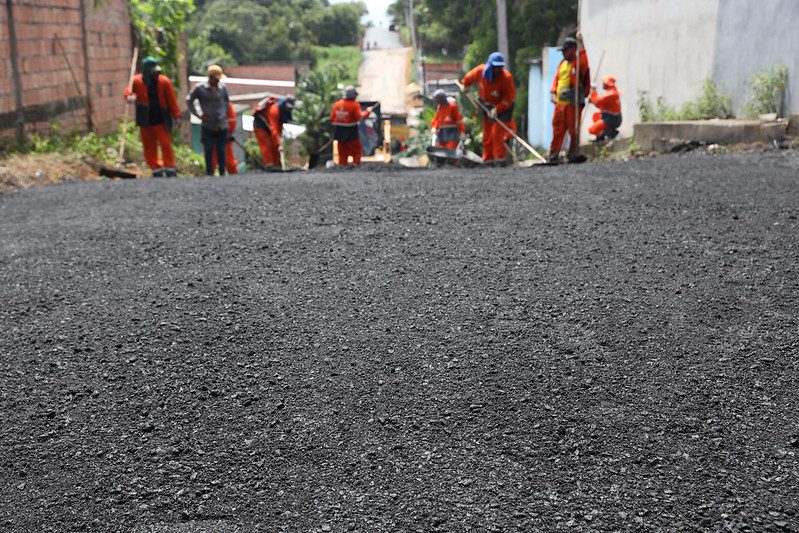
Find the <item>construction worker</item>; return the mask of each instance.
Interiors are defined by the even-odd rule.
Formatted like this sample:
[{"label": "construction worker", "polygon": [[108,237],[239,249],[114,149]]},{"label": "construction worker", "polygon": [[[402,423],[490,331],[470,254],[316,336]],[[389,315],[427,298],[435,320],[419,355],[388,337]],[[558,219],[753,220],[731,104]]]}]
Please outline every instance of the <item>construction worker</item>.
[{"label": "construction worker", "polygon": [[355,166],[360,165],[361,158],[363,150],[360,138],[359,123],[369,117],[375,106],[370,107],[362,111],[360,105],[356,100],[358,93],[354,86],[345,87],[343,98],[334,103],[331,112],[331,123],[333,127],[333,138],[338,142],[338,165],[347,165],[351,156]]},{"label": "construction worker", "polygon": [[618,134],[618,129],[622,122],[620,93],[616,87],[616,78],[612,75],[607,75],[602,78],[604,96],[599,97],[596,90],[596,86],[592,86],[592,91],[590,97],[590,102],[601,111],[592,115],[593,123],[589,128],[589,133],[595,135],[597,141],[615,138]]},{"label": "construction worker", "polygon": [[[553,137],[549,153],[550,161],[557,161],[567,131],[570,136],[569,158],[573,156],[577,147],[577,120],[584,106],[585,98],[588,94],[590,86],[590,73],[587,55],[582,40],[582,35],[578,32],[577,39],[567,37],[563,42],[561,50],[564,58],[557,68],[551,87],[551,100],[556,105],[552,120],[553,132]],[[579,57],[580,69],[580,75],[576,74],[576,63],[578,40],[581,48]],[[579,109],[575,109],[575,92],[579,86],[578,105]]]},{"label": "construction worker", "polygon": [[465,132],[465,128],[462,115],[455,99],[448,97],[444,90],[439,89],[434,92],[433,97],[436,102],[436,113],[431,122],[431,133],[436,136],[436,141],[435,146],[454,150],[458,147],[460,136]]},{"label": "construction worker", "polygon": [[[147,56],[142,60],[142,72],[134,76],[131,87],[125,89],[125,96],[128,102],[135,103],[135,119],[140,131],[145,160],[152,170],[154,177],[177,177],[171,134],[173,127],[179,128],[181,115],[172,83],[169,78],[159,72],[157,58]],[[162,160],[157,156],[160,145]]]},{"label": "construction worker", "polygon": [[295,106],[295,98],[292,94],[279,100],[271,96],[264,99],[255,107],[253,129],[261,152],[263,163],[267,169],[282,168],[280,155],[283,151],[283,146],[281,142],[281,137],[284,124],[292,121],[292,111]]},{"label": "construction worker", "polygon": [[[232,103],[230,103],[228,109],[227,115],[228,123],[228,139],[226,147],[225,160],[226,169],[228,174],[238,174],[238,164],[233,150],[235,129],[237,124],[237,116]],[[216,167],[217,165],[217,156],[215,150],[212,155],[213,162],[211,166]]]},{"label": "construction worker", "polygon": [[516,124],[512,117],[515,101],[515,86],[513,76],[505,67],[505,60],[501,53],[495,52],[489,55],[487,62],[476,67],[466,74],[461,82],[464,87],[468,87],[474,84],[478,84],[478,92],[483,105],[490,111],[483,119],[483,163],[488,164],[493,163],[504,165],[507,158],[507,152],[506,141],[512,136],[497,123],[502,122],[512,131],[516,131]]},{"label": "construction worker", "polygon": [[[208,77],[207,81],[194,86],[189,93],[186,98],[190,112],[202,120],[201,139],[204,149],[206,171],[208,175],[214,175],[215,161],[213,155],[216,151],[219,176],[225,175],[226,169],[226,146],[228,142],[228,129],[227,118],[230,102],[227,89],[221,81],[224,76],[221,66],[216,65],[210,65],[207,71]],[[199,103],[200,110],[198,112],[195,102]]]}]

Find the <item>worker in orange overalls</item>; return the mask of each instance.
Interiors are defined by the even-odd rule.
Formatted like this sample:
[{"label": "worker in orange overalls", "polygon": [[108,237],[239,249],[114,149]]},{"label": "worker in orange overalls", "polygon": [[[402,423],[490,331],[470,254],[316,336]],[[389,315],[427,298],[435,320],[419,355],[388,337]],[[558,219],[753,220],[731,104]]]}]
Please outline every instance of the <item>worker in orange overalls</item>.
[{"label": "worker in orange overalls", "polygon": [[461,135],[465,132],[465,128],[462,115],[455,98],[448,98],[447,94],[441,89],[437,89],[433,95],[437,104],[436,109],[436,113],[431,122],[431,133],[436,135],[436,147],[441,147],[453,150],[457,148]]},{"label": "worker in orange overalls", "polygon": [[592,91],[590,97],[590,102],[601,111],[592,115],[593,123],[589,128],[589,133],[595,135],[597,140],[612,139],[618,135],[618,129],[622,123],[620,93],[616,87],[616,78],[612,75],[607,75],[602,78],[604,95],[599,98],[595,86],[592,86]]},{"label": "worker in orange overalls", "polygon": [[[565,38],[561,50],[564,58],[558,66],[551,87],[551,100],[556,105],[552,120],[553,132],[553,137],[549,153],[550,161],[557,161],[560,151],[567,132],[570,136],[569,156],[571,157],[577,148],[576,126],[577,118],[584,107],[585,98],[588,94],[590,86],[590,73],[586,51],[582,44],[582,35],[578,32],[577,39]],[[578,39],[580,43],[580,75],[576,75],[576,64]],[[575,110],[575,92],[579,89],[578,101],[579,109]]]},{"label": "worker in orange overalls", "polygon": [[[225,164],[227,172],[230,175],[238,173],[238,164],[233,149],[235,128],[237,123],[237,116],[232,103],[229,103],[227,114],[227,118],[229,130],[227,143],[226,147]],[[217,156],[215,150],[212,155],[212,166],[217,168]]]},{"label": "worker in orange overalls", "polygon": [[[172,83],[169,78],[159,72],[157,58],[147,56],[142,62],[142,72],[134,76],[131,87],[125,89],[125,96],[128,102],[135,103],[135,119],[140,131],[145,160],[152,170],[155,177],[177,177],[171,134],[173,127],[179,128],[181,115]],[[158,149],[160,145],[163,160],[158,158]]]},{"label": "worker in orange overalls", "polygon": [[487,164],[493,163],[505,165],[507,157],[507,148],[505,143],[511,136],[507,131],[496,123],[500,121],[512,130],[516,131],[516,124],[512,117],[515,103],[515,83],[512,75],[505,67],[505,60],[501,53],[495,51],[489,57],[487,62],[476,67],[466,74],[461,82],[464,87],[468,87],[474,84],[478,84],[478,92],[483,105],[490,111],[483,119],[483,162]]},{"label": "worker in orange overalls", "polygon": [[279,100],[274,97],[266,97],[255,107],[253,128],[261,153],[263,162],[267,169],[270,169],[281,166],[280,154],[283,150],[281,139],[284,124],[292,121],[292,111],[295,105],[295,98],[292,94]]},{"label": "worker in orange overalls", "polygon": [[334,103],[331,112],[331,123],[333,127],[333,137],[338,143],[338,165],[347,165],[351,156],[355,166],[360,165],[363,150],[360,138],[359,127],[360,122],[368,118],[373,110],[374,105],[362,111],[360,105],[356,100],[358,94],[355,86],[347,86],[343,98]]}]

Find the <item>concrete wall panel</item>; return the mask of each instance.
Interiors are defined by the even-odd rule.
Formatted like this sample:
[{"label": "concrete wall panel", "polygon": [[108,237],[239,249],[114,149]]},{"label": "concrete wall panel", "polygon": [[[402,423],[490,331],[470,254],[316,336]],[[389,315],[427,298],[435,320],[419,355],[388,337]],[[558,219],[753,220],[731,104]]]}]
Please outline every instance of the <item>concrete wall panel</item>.
[{"label": "concrete wall panel", "polygon": [[751,77],[763,69],[780,64],[788,65],[788,89],[784,103],[786,114],[799,114],[799,2],[795,0],[761,0],[757,2],[746,0],[723,0],[719,11],[716,44],[716,55],[712,78],[726,92],[731,93],[735,111],[742,108],[748,100],[750,92],[748,82]]},{"label": "concrete wall panel", "polygon": [[[624,120],[621,130],[623,136],[632,136],[633,124],[638,120],[637,102],[639,89],[648,91],[653,99],[662,96],[672,103],[678,103],[693,98],[700,88],[702,80],[713,75],[714,58],[719,0],[603,0],[582,0],[581,24],[593,77],[603,49],[605,53],[600,75],[612,73],[617,77],[622,96],[622,109]],[[584,124],[582,140],[588,140],[587,119]]]}]

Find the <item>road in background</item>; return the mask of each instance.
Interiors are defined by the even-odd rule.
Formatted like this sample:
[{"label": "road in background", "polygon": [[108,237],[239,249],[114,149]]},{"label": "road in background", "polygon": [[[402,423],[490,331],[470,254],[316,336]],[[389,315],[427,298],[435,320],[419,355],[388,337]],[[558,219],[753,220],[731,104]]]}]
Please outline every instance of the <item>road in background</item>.
[{"label": "road in background", "polygon": [[408,69],[412,48],[402,47],[398,32],[391,32],[384,28],[368,28],[364,38],[364,43],[370,43],[368,50],[363,45],[363,61],[360,67],[358,79],[360,96],[358,100],[369,101],[380,101],[382,113],[402,114],[407,112],[406,88],[408,83]]}]

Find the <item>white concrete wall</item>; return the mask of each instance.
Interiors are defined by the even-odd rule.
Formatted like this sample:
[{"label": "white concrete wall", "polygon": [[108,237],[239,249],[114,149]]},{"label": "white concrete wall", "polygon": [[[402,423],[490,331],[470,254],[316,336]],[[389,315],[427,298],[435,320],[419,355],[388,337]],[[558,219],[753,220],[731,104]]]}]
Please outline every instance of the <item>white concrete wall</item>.
[{"label": "white concrete wall", "polygon": [[786,114],[799,114],[799,0],[721,0],[718,18],[715,61],[712,78],[722,90],[732,95],[733,106],[736,112],[745,104],[749,96],[748,80],[763,69],[780,64],[787,64],[789,80],[784,101]]},{"label": "white concrete wall", "polygon": [[[582,0],[581,28],[594,77],[603,49],[605,53],[599,76],[612,73],[616,76],[622,96],[623,124],[620,131],[624,137],[631,136],[634,123],[638,121],[637,99],[639,89],[648,91],[653,100],[659,96],[665,97],[669,102],[676,103],[691,99],[697,92],[703,79],[713,74],[713,52],[716,35],[719,0]],[[584,142],[590,138],[585,131],[580,137]],[[590,107],[586,117],[592,112]]]}]

